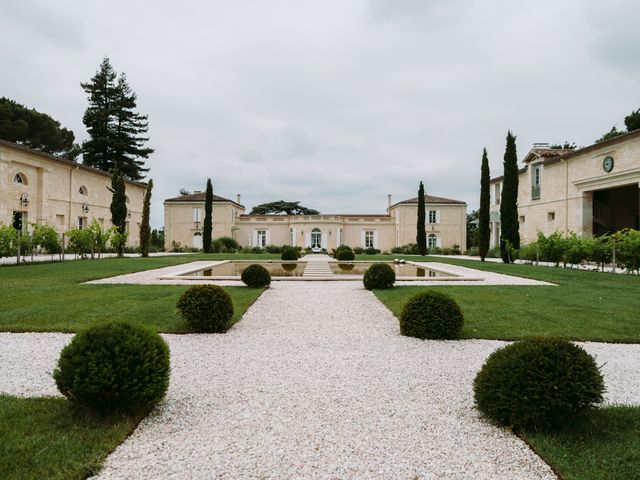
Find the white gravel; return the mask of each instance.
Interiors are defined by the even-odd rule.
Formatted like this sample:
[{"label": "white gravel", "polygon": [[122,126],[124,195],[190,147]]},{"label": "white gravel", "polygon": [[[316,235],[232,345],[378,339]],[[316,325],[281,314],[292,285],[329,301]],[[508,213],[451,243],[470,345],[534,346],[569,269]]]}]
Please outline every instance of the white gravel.
[{"label": "white gravel", "polygon": [[[231,331],[223,335],[165,335],[172,353],[172,377],[168,397],[108,459],[99,478],[401,478],[538,479],[555,478],[549,467],[515,436],[480,419],[473,406],[472,381],[488,354],[507,342],[473,340],[452,342],[423,341],[399,336],[397,319],[357,282],[278,282],[268,289]],[[32,396],[56,393],[49,373],[53,368],[60,348],[72,337],[64,334],[0,334],[0,392]],[[583,344],[603,366],[611,403],[640,404],[640,345],[587,344]]]}]

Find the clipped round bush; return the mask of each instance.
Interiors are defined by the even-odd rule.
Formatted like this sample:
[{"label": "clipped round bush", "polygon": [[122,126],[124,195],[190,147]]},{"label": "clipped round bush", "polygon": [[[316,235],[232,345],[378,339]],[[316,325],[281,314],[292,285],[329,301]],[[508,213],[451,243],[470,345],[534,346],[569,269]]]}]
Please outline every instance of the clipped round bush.
[{"label": "clipped round bush", "polygon": [[387,289],[392,288],[396,278],[394,270],[387,264],[381,263],[377,263],[368,268],[364,275],[363,279],[364,287],[369,290],[374,289]]},{"label": "clipped round bush", "polygon": [[459,338],[463,323],[463,315],[458,305],[453,298],[443,293],[432,291],[425,291],[414,296],[405,304],[400,317],[400,330],[402,335],[416,337],[422,339],[455,339]]},{"label": "clipped round bush", "polygon": [[336,248],[334,255],[334,259],[341,261],[351,261],[355,260],[355,255],[353,250],[349,246],[345,245],[341,245]]},{"label": "clipped round bush", "polygon": [[176,306],[185,321],[191,330],[198,332],[203,332],[218,333],[225,332],[230,326],[234,310],[232,300],[228,293],[222,287],[215,285],[195,285],[186,290],[179,299]]},{"label": "clipped round bush", "polygon": [[271,277],[267,269],[260,265],[256,264],[252,264],[243,270],[241,277],[242,281],[248,286],[252,288],[260,288],[269,286],[271,282]]},{"label": "clipped round bush", "polygon": [[284,247],[281,256],[281,260],[286,261],[293,261],[298,260],[298,254],[296,250],[294,248],[290,247]]},{"label": "clipped round bush", "polygon": [[564,426],[576,414],[589,408],[602,401],[604,386],[603,378],[593,358],[584,349],[567,341],[558,339],[534,339],[517,342],[502,348],[491,354],[474,380],[475,401],[479,410],[498,423],[518,429],[530,429],[553,430]]},{"label": "clipped round bush", "polygon": [[60,392],[74,403],[103,414],[119,411],[132,414],[146,412],[154,406],[165,396],[169,383],[170,367],[168,346],[159,335],[145,328],[124,323],[109,323],[87,329],[77,334],[70,343],[62,350],[57,367],[53,373],[53,377]]}]

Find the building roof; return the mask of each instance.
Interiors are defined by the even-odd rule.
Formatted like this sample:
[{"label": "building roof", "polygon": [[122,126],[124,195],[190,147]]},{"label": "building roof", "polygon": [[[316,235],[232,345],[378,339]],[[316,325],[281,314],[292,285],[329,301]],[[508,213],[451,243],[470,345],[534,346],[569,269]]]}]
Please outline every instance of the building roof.
[{"label": "building roof", "polygon": [[544,159],[561,157],[566,154],[574,151],[574,149],[556,149],[548,147],[543,148],[534,148],[530,150],[523,160],[524,163],[527,163],[538,158],[546,158]]},{"label": "building roof", "polygon": [[[0,145],[29,153],[73,167],[99,174],[111,177],[111,173],[105,171],[97,168],[86,165],[58,156],[37,150],[29,147],[5,140],[0,139]],[[125,182],[147,188],[147,183],[125,179]]]},{"label": "building roof", "polygon": [[389,214],[385,213],[379,214],[344,214],[340,213],[336,214],[326,214],[322,213],[316,214],[297,214],[293,215],[283,214],[253,214],[243,214],[239,217],[249,217],[253,218],[262,217],[272,218],[303,217],[336,217],[359,218],[392,218]]},{"label": "building roof", "polygon": [[[490,179],[490,183],[494,183],[503,180],[504,176],[505,175],[500,175],[502,176],[492,178]],[[526,166],[518,170],[518,173],[519,175],[526,172],[528,167]]]},{"label": "building roof", "polygon": [[[441,197],[434,196],[425,194],[425,204],[457,204],[464,205],[467,203],[462,201]],[[390,207],[391,208],[398,205],[409,204],[418,204],[418,197],[416,197],[399,202],[395,204]]]},{"label": "building roof", "polygon": [[[180,195],[176,197],[170,198],[165,200],[165,202],[205,202],[206,194],[205,192],[198,192],[190,194],[184,195]],[[225,202],[229,202],[244,209],[244,206],[232,200],[213,194],[213,201],[218,203]]]}]

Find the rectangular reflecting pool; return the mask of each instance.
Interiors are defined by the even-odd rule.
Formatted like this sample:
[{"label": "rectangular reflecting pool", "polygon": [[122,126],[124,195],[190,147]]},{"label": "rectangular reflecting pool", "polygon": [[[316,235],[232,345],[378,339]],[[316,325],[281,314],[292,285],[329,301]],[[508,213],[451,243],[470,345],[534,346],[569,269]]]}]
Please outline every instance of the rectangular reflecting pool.
[{"label": "rectangular reflecting pool", "polygon": [[370,266],[376,263],[385,263],[392,267],[396,274],[396,277],[441,278],[454,277],[455,275],[450,274],[409,263],[401,264],[397,264],[393,262],[379,262],[355,261],[353,262],[329,262],[330,268],[335,275],[357,275],[362,276]]},{"label": "rectangular reflecting pool", "polygon": [[258,264],[267,269],[272,277],[298,277],[302,275],[306,266],[307,262],[285,261],[275,261],[271,262],[263,261],[240,261],[233,260],[196,271],[185,273],[179,276],[198,277],[239,277],[242,273],[249,265]]}]

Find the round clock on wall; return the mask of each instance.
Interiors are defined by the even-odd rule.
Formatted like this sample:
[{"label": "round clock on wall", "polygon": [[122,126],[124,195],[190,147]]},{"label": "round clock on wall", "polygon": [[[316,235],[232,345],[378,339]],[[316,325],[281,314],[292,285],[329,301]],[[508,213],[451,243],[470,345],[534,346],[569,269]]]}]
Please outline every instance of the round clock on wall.
[{"label": "round clock on wall", "polygon": [[604,158],[602,166],[603,166],[603,170],[608,173],[611,172],[614,166],[614,159],[610,156],[608,156]]}]

